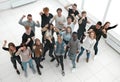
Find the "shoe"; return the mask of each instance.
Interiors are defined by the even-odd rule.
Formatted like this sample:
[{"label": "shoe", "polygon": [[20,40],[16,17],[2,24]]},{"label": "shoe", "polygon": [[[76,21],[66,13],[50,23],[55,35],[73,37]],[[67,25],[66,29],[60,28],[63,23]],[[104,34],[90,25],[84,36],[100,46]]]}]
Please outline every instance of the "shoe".
[{"label": "shoe", "polygon": [[37,73],[40,75],[42,75],[40,71]]},{"label": "shoe", "polygon": [[49,61],[52,62],[56,59],[54,58],[53,58]]},{"label": "shoe", "polygon": [[20,74],[19,70],[16,70],[17,74],[20,75]]},{"label": "shoe", "polygon": [[56,67],[60,66],[58,65],[60,64],[56,64]]},{"label": "shoe", "polygon": [[62,71],[62,75],[65,76],[65,73],[63,69]]},{"label": "shoe", "polygon": [[89,62],[89,58],[86,58],[86,62],[88,63]]},{"label": "shoe", "polygon": [[76,68],[72,68],[72,72],[75,72],[76,70]]},{"label": "shoe", "polygon": [[42,68],[44,67],[40,64],[40,66],[38,67]]}]

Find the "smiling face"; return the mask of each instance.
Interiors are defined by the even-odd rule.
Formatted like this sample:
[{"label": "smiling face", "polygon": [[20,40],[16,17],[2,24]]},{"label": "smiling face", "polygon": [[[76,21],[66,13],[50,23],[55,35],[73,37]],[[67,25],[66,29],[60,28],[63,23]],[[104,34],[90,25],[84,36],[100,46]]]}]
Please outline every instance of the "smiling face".
[{"label": "smiling face", "polygon": [[95,32],[93,31],[91,32],[90,32],[89,36],[91,39],[95,39],[96,37]]},{"label": "smiling face", "polygon": [[106,23],[105,28],[106,29],[110,27],[110,23],[108,23],[110,22]]}]

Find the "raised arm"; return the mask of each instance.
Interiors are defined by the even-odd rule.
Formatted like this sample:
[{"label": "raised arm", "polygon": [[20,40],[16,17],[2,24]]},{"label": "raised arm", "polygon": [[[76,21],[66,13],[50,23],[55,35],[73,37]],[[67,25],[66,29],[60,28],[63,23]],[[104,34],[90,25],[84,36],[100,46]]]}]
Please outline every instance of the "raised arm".
[{"label": "raised arm", "polygon": [[69,10],[69,8],[67,8],[73,5],[74,4],[70,4],[64,7],[68,12]]},{"label": "raised arm", "polygon": [[35,26],[40,27],[40,25],[39,21],[35,21],[37,22],[34,22]]},{"label": "raised arm", "polygon": [[25,22],[23,22],[23,19],[27,16],[23,15],[19,21],[19,24],[25,26]]},{"label": "raised arm", "polygon": [[118,26],[118,24],[115,25],[111,27],[108,27],[108,30],[112,29]]},{"label": "raised arm", "polygon": [[6,39],[5,41],[4,39],[4,43],[2,47],[3,50],[10,51],[8,50],[10,49],[5,47],[7,43]]}]

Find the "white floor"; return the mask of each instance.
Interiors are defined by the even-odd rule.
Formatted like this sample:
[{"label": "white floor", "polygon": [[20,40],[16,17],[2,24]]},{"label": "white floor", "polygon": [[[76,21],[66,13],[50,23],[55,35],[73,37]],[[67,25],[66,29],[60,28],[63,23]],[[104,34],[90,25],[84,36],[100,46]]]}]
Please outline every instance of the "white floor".
[{"label": "white floor", "polygon": [[[31,70],[28,68],[29,75],[28,78],[25,78],[23,72],[20,67],[18,64],[18,66],[21,73],[21,76],[17,75],[10,61],[10,57],[9,53],[4,51],[0,48],[0,82],[74,82],[72,81],[77,82],[120,82],[120,55],[106,44],[104,40],[105,39],[101,39],[99,46],[99,52],[97,57],[95,61],[93,61],[92,56],[89,63],[86,63],[85,61],[86,55],[84,54],[81,58],[79,63],[77,63],[77,68],[75,72],[73,74],[71,71],[71,61],[67,58],[68,59],[64,60],[65,68],[65,73],[66,73],[64,77],[61,75],[61,71],[60,67],[58,68],[56,68],[56,62],[55,60],[52,64],[50,61],[50,57],[48,55],[47,58],[42,64],[44,67],[45,68],[41,69],[42,73],[42,76],[40,76],[36,73],[37,74],[32,74]],[[43,7],[48,6],[50,9],[50,13],[51,11],[54,15],[56,13],[56,9],[59,7],[64,8],[62,7],[63,6],[56,1],[58,0],[47,0],[41,1],[41,0],[32,4],[28,4],[28,5],[13,9],[8,10],[3,12],[0,12],[0,28],[1,26],[0,35],[0,46],[1,48],[4,40],[8,40],[8,42],[13,42],[17,45],[19,45],[21,42],[21,37],[24,32],[24,28],[18,24],[18,22],[20,18],[23,14],[27,15],[29,13],[33,14],[33,19],[41,21],[40,20],[39,12],[41,11]],[[41,40],[41,35],[40,28],[36,28],[36,37],[40,38]],[[67,17],[66,11],[63,9],[64,12],[63,12]]]}]

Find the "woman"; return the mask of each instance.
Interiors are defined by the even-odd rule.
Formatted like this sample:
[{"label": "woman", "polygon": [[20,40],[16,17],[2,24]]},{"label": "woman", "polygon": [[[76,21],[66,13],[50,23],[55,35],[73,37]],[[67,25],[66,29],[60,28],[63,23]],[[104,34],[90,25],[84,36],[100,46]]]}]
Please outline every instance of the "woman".
[{"label": "woman", "polygon": [[30,48],[25,45],[27,44],[22,43],[21,46],[16,53],[16,55],[21,55],[22,59],[22,65],[24,69],[24,73],[26,78],[28,76],[27,71],[27,62],[29,64],[30,68],[31,68],[33,73],[35,73],[35,71],[34,66],[32,61],[31,54],[32,53]]},{"label": "woman", "polygon": [[77,62],[79,62],[79,58],[83,53],[84,50],[86,50],[87,55],[86,62],[89,62],[89,59],[91,51],[94,49],[94,46],[96,42],[96,36],[94,31],[90,31],[92,32],[85,33],[85,38],[84,38],[82,43],[81,46],[81,51],[77,57]]},{"label": "woman", "polygon": [[58,67],[60,63],[62,70],[62,75],[64,76],[65,75],[64,68],[63,59],[64,51],[66,47],[65,44],[60,35],[58,35],[57,38],[57,43],[56,41],[54,48],[55,48],[55,52],[57,63],[56,67],[57,66]]},{"label": "woman", "polygon": [[33,47],[34,57],[35,62],[36,64],[37,70],[39,75],[41,75],[41,71],[40,71],[39,67],[42,68],[44,67],[40,64],[43,51],[43,45],[37,37],[35,40],[35,43]]},{"label": "woman", "polygon": [[15,61],[19,61],[18,62],[21,66],[21,67],[23,71],[22,63],[20,57],[21,56],[15,56],[15,55],[18,50],[20,46],[15,46],[15,44],[11,42],[8,44],[8,48],[5,47],[7,42],[5,39],[4,44],[2,48],[4,48],[2,49],[9,52],[11,56],[11,61],[13,65],[13,66],[15,69],[18,75],[20,74],[19,70],[17,68],[17,62]]}]

